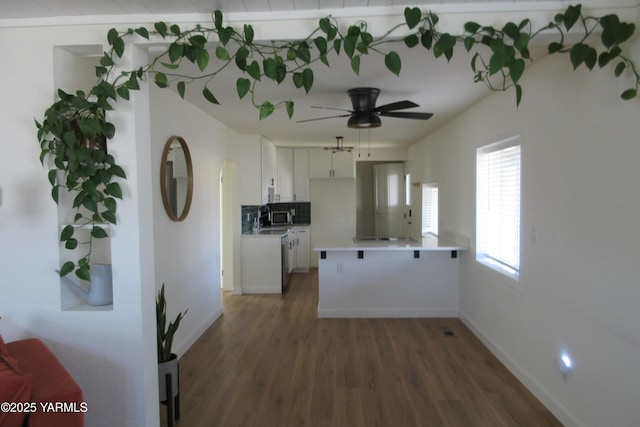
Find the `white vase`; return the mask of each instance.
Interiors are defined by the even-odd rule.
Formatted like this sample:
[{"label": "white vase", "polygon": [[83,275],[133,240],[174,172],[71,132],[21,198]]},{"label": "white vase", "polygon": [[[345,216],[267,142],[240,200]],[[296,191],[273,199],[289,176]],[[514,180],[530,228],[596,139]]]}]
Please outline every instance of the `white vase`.
[{"label": "white vase", "polygon": [[159,400],[162,402],[167,400],[166,373],[171,373],[171,398],[172,398],[178,395],[178,380],[179,368],[177,355],[171,352],[170,361],[158,363]]}]

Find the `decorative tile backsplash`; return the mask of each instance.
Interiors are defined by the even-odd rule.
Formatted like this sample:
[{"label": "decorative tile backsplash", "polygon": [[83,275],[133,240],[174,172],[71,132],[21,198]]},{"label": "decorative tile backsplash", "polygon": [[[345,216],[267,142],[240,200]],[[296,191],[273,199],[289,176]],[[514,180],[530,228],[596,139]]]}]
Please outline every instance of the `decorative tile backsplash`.
[{"label": "decorative tile backsplash", "polygon": [[[285,211],[295,209],[295,214],[293,217],[293,223],[306,225],[310,224],[311,212],[310,202],[284,202],[282,203],[271,203],[266,206],[272,211]],[[257,217],[260,206],[254,205],[244,205],[241,207],[242,217],[242,234],[251,231],[255,218]]]}]

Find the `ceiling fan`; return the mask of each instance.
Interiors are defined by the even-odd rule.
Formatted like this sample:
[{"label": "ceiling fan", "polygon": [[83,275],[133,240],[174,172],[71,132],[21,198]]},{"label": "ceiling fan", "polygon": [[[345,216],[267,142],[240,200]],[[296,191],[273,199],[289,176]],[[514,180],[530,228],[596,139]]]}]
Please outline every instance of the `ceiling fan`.
[{"label": "ceiling fan", "polygon": [[411,108],[418,107],[418,104],[407,100],[391,103],[376,107],[375,104],[380,91],[378,88],[366,87],[349,89],[347,92],[352,104],[353,110],[325,107],[311,107],[348,112],[348,114],[344,114],[297,121],[297,123],[343,117],[349,117],[347,126],[350,128],[373,128],[381,126],[381,120],[379,116],[411,119],[426,120],[433,116],[433,113],[411,112],[406,112],[396,111]]}]

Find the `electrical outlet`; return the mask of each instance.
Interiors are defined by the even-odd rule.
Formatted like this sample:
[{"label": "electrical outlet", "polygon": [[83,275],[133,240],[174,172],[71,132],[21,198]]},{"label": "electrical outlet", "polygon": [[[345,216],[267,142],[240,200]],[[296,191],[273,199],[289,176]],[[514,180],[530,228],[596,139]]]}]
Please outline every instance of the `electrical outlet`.
[{"label": "electrical outlet", "polygon": [[339,273],[343,273],[343,264],[342,262],[338,262],[337,265],[337,272]]}]

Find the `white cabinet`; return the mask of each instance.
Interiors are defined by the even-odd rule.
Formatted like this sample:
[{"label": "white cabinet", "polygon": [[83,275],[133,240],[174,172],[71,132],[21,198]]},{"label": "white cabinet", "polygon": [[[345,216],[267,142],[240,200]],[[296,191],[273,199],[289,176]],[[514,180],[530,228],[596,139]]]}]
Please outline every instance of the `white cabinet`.
[{"label": "white cabinet", "polygon": [[293,148],[293,201],[309,201],[308,188],[308,149],[302,148]]},{"label": "white cabinet", "polygon": [[308,272],[309,270],[310,259],[309,248],[309,227],[294,227],[290,236],[290,241],[292,241],[294,250],[293,264],[293,272]]},{"label": "white cabinet", "polygon": [[294,194],[293,187],[294,165],[293,148],[285,148],[277,147],[277,184],[275,192],[275,201],[280,202],[286,202],[294,200],[293,195]]},{"label": "white cabinet", "polygon": [[269,236],[256,236],[250,235],[241,237],[241,266],[242,294],[256,294],[260,293],[269,294],[282,293],[282,261],[281,238],[279,235]]},{"label": "white cabinet", "polygon": [[345,151],[333,153],[331,150],[317,149],[309,149],[309,178],[316,178],[339,177],[355,177],[355,166],[353,153]]},{"label": "white cabinet", "polygon": [[269,203],[276,201],[272,195],[275,195],[275,188],[277,188],[277,154],[276,147],[267,139],[263,137],[261,142],[262,152],[262,204]]},{"label": "white cabinet", "polygon": [[276,159],[276,155],[275,146],[267,139],[259,135],[246,135],[240,137],[239,142],[241,146],[241,158],[240,162],[241,170],[241,205],[261,205],[268,202],[269,187],[275,187]]},{"label": "white cabinet", "polygon": [[304,148],[298,148],[278,147],[276,151],[277,153],[277,177],[276,181],[274,202],[308,201],[308,150]]}]

